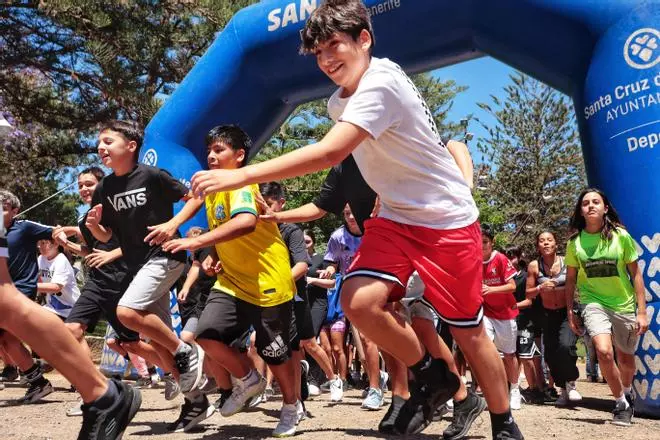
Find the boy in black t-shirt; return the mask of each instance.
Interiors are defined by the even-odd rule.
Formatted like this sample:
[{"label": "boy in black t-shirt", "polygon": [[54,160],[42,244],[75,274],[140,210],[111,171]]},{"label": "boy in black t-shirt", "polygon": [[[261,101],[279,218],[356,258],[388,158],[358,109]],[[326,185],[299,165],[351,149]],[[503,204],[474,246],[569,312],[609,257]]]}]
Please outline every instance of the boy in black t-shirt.
[{"label": "boy in black t-shirt", "polygon": [[[202,381],[203,350],[196,344],[190,345],[180,340],[172,330],[169,303],[169,290],[183,272],[186,256],[185,252],[170,254],[162,251],[161,244],[175,236],[180,225],[200,208],[204,201],[196,200],[187,203],[177,215],[173,217],[173,204],[189,197],[189,190],[165,171],[158,168],[136,163],[142,140],[142,130],[132,121],[113,121],[101,128],[98,140],[98,152],[104,164],[112,169],[113,173],[105,177],[98,185],[93,195],[92,206],[87,215],[86,226],[99,241],[108,242],[114,233],[117,237],[129,272],[132,278],[118,304],[117,315],[122,324],[149,339],[166,371],[172,371],[178,378],[182,392],[189,392],[198,387]],[[128,350],[139,342],[130,342],[125,344]]]}]

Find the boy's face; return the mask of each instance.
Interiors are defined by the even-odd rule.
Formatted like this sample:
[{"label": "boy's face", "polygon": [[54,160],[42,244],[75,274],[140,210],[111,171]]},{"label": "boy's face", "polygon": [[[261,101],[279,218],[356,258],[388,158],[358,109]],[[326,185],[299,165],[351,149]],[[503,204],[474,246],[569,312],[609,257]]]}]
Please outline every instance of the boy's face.
[{"label": "boy's face", "polygon": [[268,197],[264,199],[266,203],[273,212],[280,212],[283,210],[285,203],[285,199],[279,199],[275,197]]},{"label": "boy's face", "polygon": [[351,94],[356,90],[362,76],[369,66],[370,59],[371,37],[368,31],[362,30],[356,42],[349,34],[343,33],[335,33],[330,39],[319,44],[314,51],[320,70],[324,73],[337,85],[345,89]]},{"label": "boy's face", "polygon": [[9,228],[14,218],[18,213],[18,208],[12,208],[10,202],[5,200],[2,204],[2,210],[4,213],[4,224],[5,228]]},{"label": "boy's face", "polygon": [[241,149],[237,150],[232,149],[231,146],[221,141],[216,141],[208,146],[207,161],[210,170],[219,169],[235,169],[240,167],[245,157],[245,150]]},{"label": "boy's face", "polygon": [[362,233],[355,219],[349,206],[346,205],[343,211],[344,220],[350,232],[356,235],[361,235]]},{"label": "boy's face", "polygon": [[44,239],[37,242],[37,246],[39,250],[40,254],[49,259],[51,259],[58,254],[58,250],[57,246],[53,241]]},{"label": "boy's face", "polygon": [[91,204],[93,194],[98,183],[98,181],[94,175],[90,173],[85,174],[78,175],[78,186],[79,194],[86,205],[87,204]]},{"label": "boy's face", "polygon": [[120,133],[108,129],[103,131],[99,134],[97,151],[104,165],[112,169],[123,167],[130,163],[134,163],[134,158],[137,148],[137,143],[134,141],[129,141]]},{"label": "boy's face", "polygon": [[482,238],[482,240],[483,260],[486,261],[489,259],[493,251],[493,243],[489,238],[484,235]]}]

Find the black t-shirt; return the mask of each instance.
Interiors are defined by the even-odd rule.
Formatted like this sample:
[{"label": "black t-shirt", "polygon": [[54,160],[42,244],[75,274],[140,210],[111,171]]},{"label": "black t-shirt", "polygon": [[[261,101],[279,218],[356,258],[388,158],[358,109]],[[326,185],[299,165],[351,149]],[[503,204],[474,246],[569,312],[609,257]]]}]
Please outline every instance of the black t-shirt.
[{"label": "black t-shirt", "polygon": [[[309,267],[308,273],[308,277],[316,278],[320,277],[318,271],[324,269],[327,265],[324,260],[324,256],[320,254],[314,254],[311,258],[311,263]],[[308,283],[307,287],[307,291],[309,300],[311,301],[316,298],[327,298],[327,289],[317,286]]]},{"label": "black t-shirt", "polygon": [[131,271],[135,271],[152,258],[158,255],[165,255],[182,262],[186,261],[185,251],[174,254],[165,253],[160,246],[151,246],[143,241],[149,232],[147,228],[169,221],[173,216],[173,204],[179,201],[188,193],[188,189],[164,170],[142,164],[136,164],[135,168],[126,175],[118,176],[113,173],[103,178],[96,188],[93,198],[92,206],[102,203],[103,207],[101,224],[110,228],[119,240],[127,265]]},{"label": "black t-shirt", "polygon": [[[123,257],[98,268],[89,268],[88,277],[88,281],[93,283],[105,291],[105,288],[111,290],[120,290],[122,284],[128,273],[128,268]],[[104,251],[111,251],[119,247],[119,242],[114,233],[110,240],[106,243],[101,242],[95,238],[89,229],[85,225],[87,216],[87,212],[82,218],[78,225],[81,233],[89,250],[98,249]]]},{"label": "black t-shirt", "polygon": [[369,219],[374,207],[376,198],[376,194],[369,186],[364,179],[352,155],[349,155],[339,164],[333,167],[328,174],[320,190],[319,194],[313,203],[318,207],[326,211],[341,215],[347,202],[361,230],[364,231],[364,222]]},{"label": "black t-shirt", "polygon": [[[513,278],[516,285],[516,290],[514,291],[514,295],[517,302],[520,302],[526,299],[526,286],[528,274],[526,270],[521,270]],[[519,310],[518,322],[525,322],[535,320],[538,316],[538,310],[539,299],[538,297],[532,300],[532,305],[528,307]]]},{"label": "black t-shirt", "polygon": [[[304,262],[309,265],[311,261],[307,252],[304,240],[304,235],[300,227],[294,224],[287,223],[283,223],[278,225],[284,242],[288,248],[291,267],[300,262]],[[295,281],[298,295],[302,297],[306,292],[306,277],[304,276]]]}]

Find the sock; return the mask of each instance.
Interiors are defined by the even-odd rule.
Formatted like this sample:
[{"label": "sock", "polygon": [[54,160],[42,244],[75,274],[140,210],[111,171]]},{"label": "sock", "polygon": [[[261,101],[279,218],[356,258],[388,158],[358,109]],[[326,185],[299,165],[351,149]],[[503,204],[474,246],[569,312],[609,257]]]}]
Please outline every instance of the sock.
[{"label": "sock", "polygon": [[625,409],[629,407],[629,404],[625,396],[625,394],[622,394],[620,397],[616,398],[616,402],[617,404],[622,403],[625,405]]},{"label": "sock", "polygon": [[510,390],[519,389],[519,384],[517,383],[512,383],[508,384],[510,385]]},{"label": "sock", "polygon": [[231,395],[233,390],[231,389],[218,389],[219,392],[222,397],[227,397]]},{"label": "sock", "polygon": [[416,378],[422,377],[423,373],[428,370],[431,364],[432,358],[426,351],[421,360],[415,364],[409,367],[409,368],[413,373]]},{"label": "sock", "polygon": [[490,412],[491,423],[493,432],[497,432],[503,429],[507,425],[513,423],[513,419],[510,410],[502,414],[497,414]]},{"label": "sock", "polygon": [[100,409],[105,409],[109,408],[119,397],[117,386],[113,381],[108,381],[108,388],[106,392],[100,397],[96,400],[92,402],[92,405]]},{"label": "sock", "polygon": [[22,376],[24,376],[29,383],[34,383],[39,381],[43,379],[43,374],[39,363],[34,363],[28,370],[22,372]]},{"label": "sock", "polygon": [[191,351],[192,349],[192,347],[184,342],[182,341],[180,341],[179,345],[174,354],[175,356],[181,353],[187,353]]}]

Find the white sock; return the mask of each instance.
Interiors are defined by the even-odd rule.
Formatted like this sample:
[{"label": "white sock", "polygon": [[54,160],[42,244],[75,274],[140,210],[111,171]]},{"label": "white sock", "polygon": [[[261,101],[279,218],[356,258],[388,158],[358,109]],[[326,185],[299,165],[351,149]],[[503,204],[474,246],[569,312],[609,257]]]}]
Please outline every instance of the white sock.
[{"label": "white sock", "polygon": [[510,383],[510,390],[518,389],[519,388],[519,384],[517,383]]},{"label": "white sock", "polygon": [[189,346],[189,345],[182,341],[180,341],[179,345],[176,350],[175,353],[175,355],[180,353],[183,352],[187,352],[191,350],[193,348]]},{"label": "white sock", "polygon": [[625,394],[621,394],[623,395],[617,398],[616,399],[617,404],[620,403],[624,403],[626,408],[630,407],[629,406],[629,404],[626,398],[625,399]]}]

